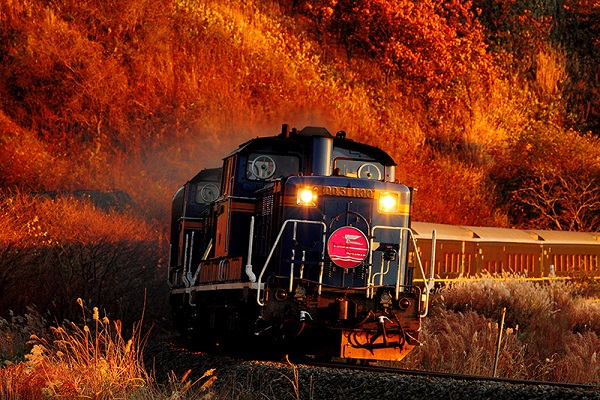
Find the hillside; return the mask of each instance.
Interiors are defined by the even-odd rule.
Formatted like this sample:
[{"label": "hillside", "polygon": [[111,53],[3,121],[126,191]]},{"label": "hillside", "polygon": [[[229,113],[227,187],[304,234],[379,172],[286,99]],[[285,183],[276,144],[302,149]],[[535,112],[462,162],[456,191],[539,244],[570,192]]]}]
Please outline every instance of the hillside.
[{"label": "hillside", "polygon": [[164,221],[170,197],[177,187],[201,168],[215,166],[232,147],[252,136],[274,134],[284,122],[294,126],[323,125],[333,132],[344,129],[352,138],[381,146],[396,158],[401,181],[418,188],[414,211],[416,219],[449,223],[546,227],[556,229],[598,230],[600,148],[597,141],[600,123],[599,60],[599,5],[585,0],[545,1],[476,0],[472,1],[348,0],[242,1],[182,0],[158,4],[145,0],[80,2],[69,0],[17,2],[1,0],[0,65],[0,188],[39,191],[87,189],[128,191],[147,215]]},{"label": "hillside", "polygon": [[79,312],[78,297],[118,318],[135,319],[145,307],[156,321],[167,315],[164,283],[170,201],[175,191],[202,168],[218,166],[222,157],[250,137],[276,134],[283,122],[301,128],[307,125],[323,125],[333,133],[344,129],[350,138],[383,147],[396,159],[399,180],[416,188],[414,218],[431,222],[600,231],[600,75],[600,7],[588,1],[436,0],[347,0],[245,1],[181,0],[159,3],[148,1],[0,0],[0,309],[24,313],[31,303],[59,318],[75,318]]}]

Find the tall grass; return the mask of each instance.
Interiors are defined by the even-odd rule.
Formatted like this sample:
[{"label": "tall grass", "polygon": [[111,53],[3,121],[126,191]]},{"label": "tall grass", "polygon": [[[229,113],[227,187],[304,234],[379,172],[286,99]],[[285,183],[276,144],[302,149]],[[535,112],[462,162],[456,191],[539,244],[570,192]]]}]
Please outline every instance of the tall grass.
[{"label": "tall grass", "polygon": [[[543,285],[512,277],[500,281],[487,277],[479,280],[464,280],[440,289],[434,297],[430,316],[424,319],[420,339],[423,344],[397,365],[409,368],[492,376],[499,328],[499,308],[507,307],[506,320],[499,352],[497,376],[514,378],[586,383],[600,382],[600,362],[597,357],[600,344],[597,322],[600,318],[600,302],[597,284],[555,282]],[[142,324],[137,322],[129,331],[118,321],[111,321],[95,308],[89,311],[79,299],[82,324],[68,323],[45,330],[43,319],[34,312],[26,319],[1,320],[0,328],[4,368],[0,368],[0,397],[8,399],[36,399],[46,396],[53,398],[117,398],[138,399],[151,398],[188,399],[215,396],[254,396],[251,386],[269,387],[269,382],[253,381],[251,376],[232,378],[237,380],[215,389],[213,385],[217,377],[211,368],[199,378],[191,382],[189,372],[178,378],[172,374],[166,384],[158,383],[143,361],[142,352],[148,336],[142,332]],[[299,381],[296,368],[291,364],[293,374],[279,377],[291,385],[290,396],[297,398]],[[32,333],[28,348],[23,352],[23,337]]]},{"label": "tall grass", "polygon": [[480,279],[466,279],[441,288],[434,297],[431,316],[424,320],[422,338],[424,345],[408,356],[403,362],[407,366],[428,370],[447,371],[491,375],[499,330],[498,323],[502,309],[506,308],[506,325],[501,344],[497,375],[516,378],[588,383],[600,382],[600,363],[597,358],[600,341],[600,298],[596,297],[598,283],[556,281],[545,284],[532,282],[516,277],[505,277],[501,280],[488,276]]},{"label": "tall grass", "polygon": [[[81,328],[74,323],[66,327],[51,327],[54,337],[52,341],[42,337],[32,336],[34,345],[30,353],[26,357],[28,366],[47,379],[42,391],[52,397],[100,397],[119,398],[146,388],[152,381],[141,363],[141,351],[145,341],[139,325],[135,326],[130,339],[124,339],[122,324],[118,321],[111,322],[107,317],[100,317],[98,308],[94,308],[90,327],[87,323]],[[80,307],[84,310],[82,299],[78,299]],[[87,322],[85,311],[81,318]]]},{"label": "tall grass", "polygon": [[[183,399],[201,398],[210,394],[210,389],[216,378],[213,370],[208,370],[199,378],[191,383],[188,378],[189,372],[179,379],[172,374],[167,384],[158,384],[149,370],[145,368],[142,353],[148,336],[142,332],[142,321],[135,324],[127,337],[122,323],[118,320],[110,321],[107,316],[102,317],[97,307],[93,308],[90,316],[82,300],[78,299],[83,323],[66,322],[61,325],[51,327],[49,332],[38,325],[28,341],[30,349],[21,362],[10,362],[3,356],[5,367],[0,369],[0,398],[8,400],[24,400],[45,398],[62,399],[87,398],[100,399]],[[0,319],[0,331],[3,337],[9,338],[13,332],[23,328],[23,320],[14,320],[9,323]],[[45,322],[33,315],[32,319],[40,323]]]},{"label": "tall grass", "polygon": [[[141,332],[140,325],[135,325],[130,339],[124,339],[122,324],[118,321],[110,322],[107,317],[100,318],[98,309],[94,307],[89,324],[82,299],[78,299],[84,323],[82,327],[72,323],[51,328],[52,339],[47,339],[48,331],[32,333],[29,343],[32,346],[24,361],[18,364],[11,364],[0,370],[0,397],[7,399],[68,398],[127,398],[143,389],[147,389],[152,380],[143,367],[141,360],[141,352],[145,338]],[[18,324],[12,323],[13,330]],[[2,330],[8,337],[8,331]]]}]

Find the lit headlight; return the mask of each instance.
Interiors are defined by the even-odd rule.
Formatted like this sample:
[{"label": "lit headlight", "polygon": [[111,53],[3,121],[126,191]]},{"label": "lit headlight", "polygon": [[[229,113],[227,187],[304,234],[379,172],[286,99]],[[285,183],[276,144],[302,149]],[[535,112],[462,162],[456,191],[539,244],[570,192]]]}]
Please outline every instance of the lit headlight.
[{"label": "lit headlight", "polygon": [[399,197],[397,193],[381,192],[379,199],[379,204],[378,208],[380,212],[390,213],[394,213],[398,212]]},{"label": "lit headlight", "polygon": [[316,191],[309,187],[298,188],[297,195],[297,204],[305,206],[316,206],[317,202],[317,195]]}]

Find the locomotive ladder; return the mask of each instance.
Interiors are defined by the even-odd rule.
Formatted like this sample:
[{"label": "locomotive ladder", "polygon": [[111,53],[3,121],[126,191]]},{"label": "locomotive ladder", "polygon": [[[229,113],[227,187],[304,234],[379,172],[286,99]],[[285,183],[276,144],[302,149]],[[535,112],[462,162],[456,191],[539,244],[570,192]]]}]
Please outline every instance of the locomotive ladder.
[{"label": "locomotive ladder", "polygon": [[[407,233],[414,247],[417,262],[425,283],[425,287],[421,295],[425,307],[420,317],[424,317],[428,314],[429,294],[434,285],[434,267],[436,240],[436,231],[432,231],[432,260],[430,270],[430,277],[427,279],[420,257],[415,238],[410,228],[378,225],[372,227],[369,247],[373,249],[376,230],[391,230],[400,232],[399,245],[399,249],[403,249],[403,233]],[[375,276],[380,276],[380,281],[388,271],[371,274],[370,270],[368,284],[367,295],[370,299],[374,296],[375,280]],[[395,286],[395,299],[398,300],[401,285],[400,280],[401,275],[400,270],[402,263],[399,259],[397,275]],[[369,251],[369,269],[373,264],[373,251]],[[408,257],[408,254],[403,254],[402,257]]]},{"label": "locomotive ladder", "polygon": [[[320,225],[323,227],[322,238],[322,246],[320,266],[319,285],[319,294],[321,294],[324,266],[324,255],[326,244],[327,225],[321,221],[317,221],[293,219],[289,219],[284,221],[268,256],[259,275],[257,285],[257,297],[256,299],[259,306],[264,306],[265,304],[261,297],[261,293],[263,289],[263,285],[261,285],[263,276],[279,242],[288,223],[293,223],[293,239],[296,239],[297,229],[298,224],[305,224]],[[290,288],[292,287],[293,283],[293,264],[290,276]],[[250,265],[251,249],[249,249],[248,265]],[[253,226],[253,216],[251,224]]]}]

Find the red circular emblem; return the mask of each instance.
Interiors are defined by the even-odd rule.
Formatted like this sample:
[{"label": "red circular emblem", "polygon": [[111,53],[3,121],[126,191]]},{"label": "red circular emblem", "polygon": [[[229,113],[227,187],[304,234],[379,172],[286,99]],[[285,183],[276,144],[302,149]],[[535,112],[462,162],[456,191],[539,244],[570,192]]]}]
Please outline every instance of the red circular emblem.
[{"label": "red circular emblem", "polygon": [[344,268],[352,268],[357,266],[364,261],[368,253],[369,245],[365,234],[357,228],[346,226],[338,229],[331,234],[327,245],[328,253],[332,261],[337,265]]}]

